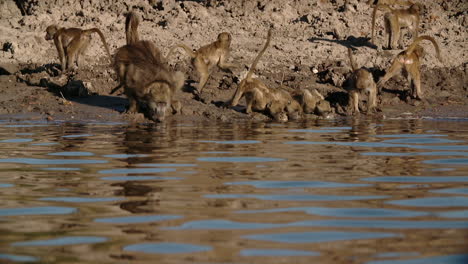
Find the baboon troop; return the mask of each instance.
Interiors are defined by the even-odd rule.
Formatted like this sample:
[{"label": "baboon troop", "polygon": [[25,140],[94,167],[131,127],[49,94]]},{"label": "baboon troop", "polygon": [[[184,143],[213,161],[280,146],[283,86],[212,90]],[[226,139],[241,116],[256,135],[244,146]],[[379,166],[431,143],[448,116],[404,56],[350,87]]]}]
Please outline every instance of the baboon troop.
[{"label": "baboon troop", "polygon": [[[129,102],[127,113],[141,112],[148,118],[156,122],[164,121],[167,113],[179,113],[183,105],[177,100],[177,93],[181,91],[185,83],[185,74],[170,67],[168,60],[177,48],[181,48],[191,59],[191,63],[199,78],[194,95],[200,96],[215,66],[232,75],[237,65],[229,62],[231,50],[232,35],[228,32],[219,33],[216,40],[195,50],[180,42],[171,47],[165,58],[156,44],[148,40],[140,40],[138,29],[140,18],[135,11],[130,11],[125,18],[125,32],[126,44],[116,50],[112,58],[104,34],[97,28],[86,29],[74,28],[63,28],[53,25],[47,27],[45,40],[53,40],[57,50],[63,73],[83,66],[83,55],[90,43],[92,33],[98,33],[108,56],[112,59],[112,64],[118,79],[118,84],[109,94],[113,94],[122,88]],[[412,97],[422,100],[420,60],[424,53],[420,42],[427,39],[434,45],[438,58],[442,62],[439,46],[434,38],[426,35],[418,36],[422,5],[409,0],[368,0],[367,4],[372,8],[370,43],[375,43],[375,27],[377,10],[385,11],[384,18],[385,31],[388,36],[388,49],[395,49],[403,47],[401,28],[408,28],[413,38],[412,43],[392,60],[391,65],[381,79],[376,83],[373,75],[376,71],[356,65],[353,56],[353,50],[348,46],[349,63],[352,70],[343,86],[348,94],[348,107],[353,114],[361,113],[359,98],[364,92],[368,95],[361,100],[367,101],[366,114],[378,111],[378,102],[381,87],[391,78],[402,71],[408,78],[410,84]],[[269,116],[277,122],[302,119],[308,114],[325,115],[332,111],[330,104],[317,89],[289,89],[281,85],[273,88],[254,76],[257,64],[274,39],[273,25],[267,31],[265,43],[253,61],[245,77],[241,79],[231,99],[223,103],[223,107],[233,108],[242,103],[240,99],[245,98],[245,113],[259,112]]]}]

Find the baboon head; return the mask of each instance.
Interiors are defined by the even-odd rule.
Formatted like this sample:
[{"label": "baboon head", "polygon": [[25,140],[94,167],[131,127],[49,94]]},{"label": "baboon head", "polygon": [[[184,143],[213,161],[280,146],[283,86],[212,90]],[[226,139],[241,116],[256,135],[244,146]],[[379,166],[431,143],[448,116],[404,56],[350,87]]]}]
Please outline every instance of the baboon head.
[{"label": "baboon head", "polygon": [[229,47],[231,43],[231,35],[227,32],[223,32],[219,34],[217,39],[220,44],[225,47]]},{"label": "baboon head", "polygon": [[54,25],[50,25],[52,26],[48,26],[46,30],[46,34],[45,39],[48,40],[52,40],[55,35],[57,32],[57,27]]},{"label": "baboon head", "polygon": [[171,105],[172,92],[169,85],[165,82],[161,82],[157,81],[152,83],[147,87],[148,91],[143,97],[143,102],[147,107],[147,117],[156,122],[161,122],[165,120],[166,112],[170,107]]}]

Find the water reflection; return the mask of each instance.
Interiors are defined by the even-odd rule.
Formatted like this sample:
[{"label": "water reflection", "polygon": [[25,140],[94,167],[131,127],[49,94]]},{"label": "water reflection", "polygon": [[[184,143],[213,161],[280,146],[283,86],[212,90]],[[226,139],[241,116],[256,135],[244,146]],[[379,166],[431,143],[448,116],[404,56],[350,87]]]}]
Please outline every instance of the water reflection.
[{"label": "water reflection", "polygon": [[468,154],[468,122],[354,119],[350,120],[317,120],[283,124],[244,122],[235,123],[187,122],[156,124],[95,123],[75,122],[48,123],[37,121],[0,121],[0,228],[2,235],[0,260],[22,262],[35,261],[49,263],[68,261],[79,263],[154,263],[156,253],[158,263],[349,263],[464,263],[468,225],[468,165],[465,158]]}]

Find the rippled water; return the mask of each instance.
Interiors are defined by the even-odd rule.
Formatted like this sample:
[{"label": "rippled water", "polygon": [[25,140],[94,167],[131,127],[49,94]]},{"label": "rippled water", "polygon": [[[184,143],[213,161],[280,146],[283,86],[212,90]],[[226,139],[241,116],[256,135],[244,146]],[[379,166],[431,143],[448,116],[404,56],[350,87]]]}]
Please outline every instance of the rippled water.
[{"label": "rippled water", "polygon": [[284,124],[184,122],[159,125],[135,125],[116,123],[79,123],[0,120],[0,262],[73,263],[362,263],[370,264],[468,263],[468,129],[468,122],[459,120],[317,121]]}]

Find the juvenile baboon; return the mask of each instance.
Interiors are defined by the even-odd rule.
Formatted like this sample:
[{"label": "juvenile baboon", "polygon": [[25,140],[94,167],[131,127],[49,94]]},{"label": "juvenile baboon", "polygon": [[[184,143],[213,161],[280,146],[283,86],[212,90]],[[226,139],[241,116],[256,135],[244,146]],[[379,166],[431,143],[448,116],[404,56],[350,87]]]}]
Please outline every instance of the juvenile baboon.
[{"label": "juvenile baboon", "polygon": [[252,64],[246,76],[239,84],[235,93],[229,102],[228,105],[232,107],[237,105],[241,98],[245,97],[247,105],[246,108],[246,114],[251,114],[252,110],[269,113],[276,121],[287,121],[287,114],[285,110],[287,106],[292,100],[292,98],[289,93],[279,88],[268,88],[261,80],[252,77],[254,71],[259,60],[269,45],[272,33],[271,27],[268,31],[267,40],[263,48],[259,53]]},{"label": "juvenile baboon", "polygon": [[325,100],[325,99],[315,88],[311,91],[307,89],[302,89],[302,90],[294,92],[293,94],[293,98],[298,101],[302,109],[305,114],[315,114],[316,112],[316,107],[319,102]]},{"label": "juvenile baboon", "polygon": [[348,48],[348,54],[352,70],[353,71],[350,78],[346,88],[349,93],[349,105],[353,105],[352,106],[354,113],[359,113],[359,94],[364,91],[368,93],[367,108],[367,113],[376,109],[377,103],[377,87],[372,75],[369,71],[363,68],[358,68],[353,58],[352,52],[351,48]]},{"label": "juvenile baboon", "polygon": [[180,102],[173,100],[173,96],[176,91],[181,89],[185,81],[183,73],[179,72],[174,72],[164,63],[160,59],[157,55],[160,55],[159,51],[152,42],[146,41],[139,41],[131,45],[126,45],[118,49],[114,59],[114,67],[118,75],[120,84],[115,90],[123,86],[124,92],[129,100],[129,107],[128,112],[134,112],[138,110],[139,106],[145,106],[147,109],[147,113],[150,119],[154,121],[163,121],[167,110],[172,107],[174,112],[180,111]]},{"label": "juvenile baboon", "polygon": [[133,44],[139,41],[138,25],[139,25],[140,20],[137,14],[133,11],[132,11],[127,14],[126,19],[125,25],[126,39],[127,45]]},{"label": "juvenile baboon", "polygon": [[197,89],[198,94],[201,94],[202,90],[206,84],[210,75],[211,70],[214,66],[218,66],[221,69],[232,73],[231,69],[234,65],[227,62],[228,57],[229,57],[231,40],[231,36],[228,32],[224,32],[219,34],[216,41],[208,45],[202,47],[195,51],[190,48],[184,44],[180,44],[172,47],[167,57],[169,58],[175,48],[183,48],[186,52],[192,59],[192,65],[194,66],[200,77],[200,80]]},{"label": "juvenile baboon", "polygon": [[418,44],[423,40],[427,40],[431,41],[435,48],[438,58],[442,63],[443,61],[440,54],[440,50],[438,45],[434,38],[424,35],[426,36],[421,36],[415,39],[413,43],[404,51],[400,52],[394,59],[390,67],[387,71],[385,75],[378,81],[377,86],[378,88],[382,87],[384,83],[397,74],[403,69],[404,73],[407,77],[411,87],[412,92],[412,96],[417,99],[422,99],[421,83],[420,64],[420,60],[424,54],[424,49]]},{"label": "juvenile baboon", "polygon": [[58,52],[62,68],[62,70],[67,70],[74,66],[74,62],[78,66],[82,65],[82,57],[84,53],[89,45],[91,38],[91,33],[97,33],[100,37],[103,43],[107,55],[111,58],[110,52],[104,36],[101,31],[97,28],[95,28],[84,30],[77,28],[60,28],[55,25],[47,26],[45,40],[53,40]]},{"label": "juvenile baboon", "polygon": [[397,49],[398,44],[402,45],[401,28],[406,27],[412,32],[413,41],[418,35],[419,26],[420,18],[420,12],[422,8],[420,4],[416,3],[417,4],[412,4],[406,9],[394,9],[387,5],[378,4],[374,7],[372,17],[371,42],[374,43],[375,21],[377,10],[382,9],[390,11],[384,15],[385,30],[388,35],[388,49]]}]

